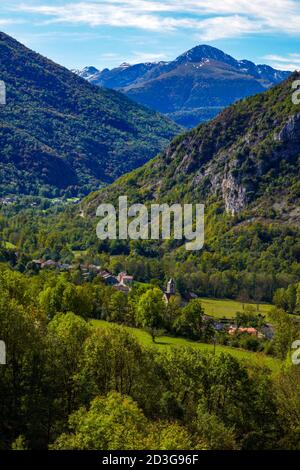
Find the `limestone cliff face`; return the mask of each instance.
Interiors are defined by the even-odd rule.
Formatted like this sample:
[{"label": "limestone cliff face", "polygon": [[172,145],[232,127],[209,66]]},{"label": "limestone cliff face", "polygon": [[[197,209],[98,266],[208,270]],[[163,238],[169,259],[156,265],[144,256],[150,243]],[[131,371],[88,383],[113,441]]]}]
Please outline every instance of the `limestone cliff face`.
[{"label": "limestone cliff face", "polygon": [[300,113],[294,115],[290,117],[281,130],[275,136],[275,140],[279,142],[288,142],[286,143],[295,142],[300,143]]},{"label": "limestone cliff face", "polygon": [[231,173],[227,173],[229,174],[225,175],[222,181],[222,194],[225,205],[226,212],[232,215],[236,215],[246,206],[247,202],[247,191],[245,187],[238,183],[238,182]]}]

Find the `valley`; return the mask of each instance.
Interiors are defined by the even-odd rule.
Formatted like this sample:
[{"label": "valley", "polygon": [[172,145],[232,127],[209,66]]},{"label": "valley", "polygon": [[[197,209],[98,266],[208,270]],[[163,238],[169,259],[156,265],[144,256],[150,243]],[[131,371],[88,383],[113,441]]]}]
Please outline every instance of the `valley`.
[{"label": "valley", "polygon": [[[300,324],[300,106],[293,98],[300,74],[233,58],[214,46],[197,46],[171,61],[159,60],[101,70],[93,66],[73,72],[37,53],[5,33],[0,33],[0,79],[5,81],[8,101],[0,107],[0,340],[7,354],[0,367],[0,450],[59,450],[130,451],[137,450],[174,451],[299,450],[300,369],[297,361]],[[204,204],[205,238],[199,249],[187,249],[186,240],[166,228],[158,206]],[[134,217],[143,213],[155,236],[128,237],[128,221],[140,228]],[[124,211],[121,201],[131,206],[121,227],[116,225]],[[190,210],[189,229],[195,229],[198,221]],[[103,230],[113,224],[113,237]],[[187,221],[181,216],[177,228]],[[177,217],[170,211],[169,222]]]}]

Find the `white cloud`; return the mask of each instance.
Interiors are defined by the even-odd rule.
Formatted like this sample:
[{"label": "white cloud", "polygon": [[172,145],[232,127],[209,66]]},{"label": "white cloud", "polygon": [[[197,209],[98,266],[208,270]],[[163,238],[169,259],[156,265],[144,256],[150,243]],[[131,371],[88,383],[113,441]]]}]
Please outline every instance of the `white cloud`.
[{"label": "white cloud", "polygon": [[82,2],[78,3],[69,3],[63,6],[59,6],[41,5],[37,6],[22,4],[17,8],[20,11],[31,13],[38,13],[41,15],[52,17],[51,22],[60,23],[66,23],[77,24],[81,23],[93,26],[97,26],[106,25],[118,27],[132,27],[149,30],[173,30],[179,27],[196,27],[197,23],[196,19],[166,17],[162,17],[148,14],[143,11],[136,10],[130,6],[124,6],[100,3],[89,3]]},{"label": "white cloud", "polygon": [[273,67],[279,70],[289,70],[293,71],[296,70],[300,70],[300,54],[298,53],[290,53],[286,56],[283,56],[274,54],[268,55],[263,57],[264,60],[268,61],[269,64]]},{"label": "white cloud", "polygon": [[11,25],[21,24],[25,22],[21,20],[12,19],[14,18],[2,18],[4,19],[0,19],[0,26],[4,26]]},{"label": "white cloud", "polygon": [[182,29],[190,29],[195,31],[200,39],[211,40],[242,36],[246,34],[269,33],[273,32],[300,35],[300,7],[299,0],[177,0],[101,0],[72,2],[66,0],[58,4],[26,3],[15,5],[16,11],[34,13],[44,17],[48,17],[48,21],[56,23],[86,24],[92,27],[100,26],[127,27],[161,32]]},{"label": "white cloud", "polygon": [[217,17],[207,19],[202,21],[198,23],[197,28],[200,32],[198,36],[200,40],[210,41],[218,39],[222,39],[234,36],[240,36],[246,34],[254,33],[263,30],[263,25],[260,23],[252,21],[244,17],[237,15],[233,16]]}]

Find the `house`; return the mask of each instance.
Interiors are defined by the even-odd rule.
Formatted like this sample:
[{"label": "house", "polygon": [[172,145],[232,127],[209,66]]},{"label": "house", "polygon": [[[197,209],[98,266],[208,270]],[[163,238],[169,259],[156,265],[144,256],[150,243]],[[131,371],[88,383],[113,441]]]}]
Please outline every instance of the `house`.
[{"label": "house", "polygon": [[221,332],[225,330],[226,330],[226,324],[222,322],[215,321],[214,323],[214,327],[217,332]]},{"label": "house", "polygon": [[244,333],[261,338],[263,337],[262,333],[259,332],[256,328],[252,327],[240,327],[238,328],[234,326],[230,326],[228,333],[230,335],[234,335],[238,333]]},{"label": "house", "polygon": [[113,287],[114,288],[120,292],[122,292],[128,294],[131,290],[131,286],[133,282],[134,279],[133,276],[126,275],[128,274],[124,272],[122,272],[118,275],[117,280],[119,281],[117,285],[116,283]]},{"label": "house", "polygon": [[107,271],[104,270],[99,272],[98,277],[102,278],[105,283],[106,284],[112,286],[118,284],[118,279],[110,273]]},{"label": "house", "polygon": [[127,285],[131,285],[133,282],[135,277],[127,275],[127,273],[125,272],[120,272],[117,278],[119,282]]},{"label": "house", "polygon": [[189,292],[187,295],[187,299],[190,300],[195,300],[199,298],[198,295],[192,292]]},{"label": "house", "polygon": [[41,265],[41,267],[42,269],[47,268],[53,268],[58,266],[58,263],[52,260],[48,260],[44,262]]},{"label": "house", "polygon": [[32,260],[32,263],[39,267],[40,269],[41,267],[44,262],[44,261],[40,259],[35,259],[37,260]]},{"label": "house", "polygon": [[71,265],[66,263],[60,263],[59,265],[58,263],[58,267],[60,270],[69,271],[71,269]]},{"label": "house", "polygon": [[265,337],[266,339],[271,340],[273,337],[275,332],[274,329],[273,325],[269,324],[271,323],[265,323],[261,328],[262,333]]},{"label": "house", "polygon": [[91,265],[88,265],[88,268],[90,272],[98,273],[101,272],[101,267],[93,264],[89,264]]}]

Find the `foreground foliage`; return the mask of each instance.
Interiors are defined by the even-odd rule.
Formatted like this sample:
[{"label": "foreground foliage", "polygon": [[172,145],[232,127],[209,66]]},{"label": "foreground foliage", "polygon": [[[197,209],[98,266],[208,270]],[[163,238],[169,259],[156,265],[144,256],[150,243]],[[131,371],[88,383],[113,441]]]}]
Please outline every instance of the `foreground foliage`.
[{"label": "foreground foliage", "polygon": [[[285,413],[288,400],[297,411],[299,397],[291,383],[298,383],[299,378],[294,365],[274,378],[267,368],[251,365],[246,366],[229,354],[214,355],[189,348],[175,348],[161,353],[155,349],[144,348],[122,327],[94,329],[83,317],[68,311],[46,315],[43,305],[49,306],[40,294],[48,289],[47,285],[52,284],[52,289],[61,289],[62,280],[51,274],[33,277],[29,284],[27,277],[2,268],[0,279],[0,333],[7,346],[7,365],[0,368],[0,445],[1,449],[16,448],[43,449],[47,448],[68,449],[132,449],[182,449],[186,448],[241,449],[300,448],[299,437],[296,431],[298,424],[296,413]],[[191,319],[193,310],[185,313]],[[105,303],[105,290],[100,297]]]}]

